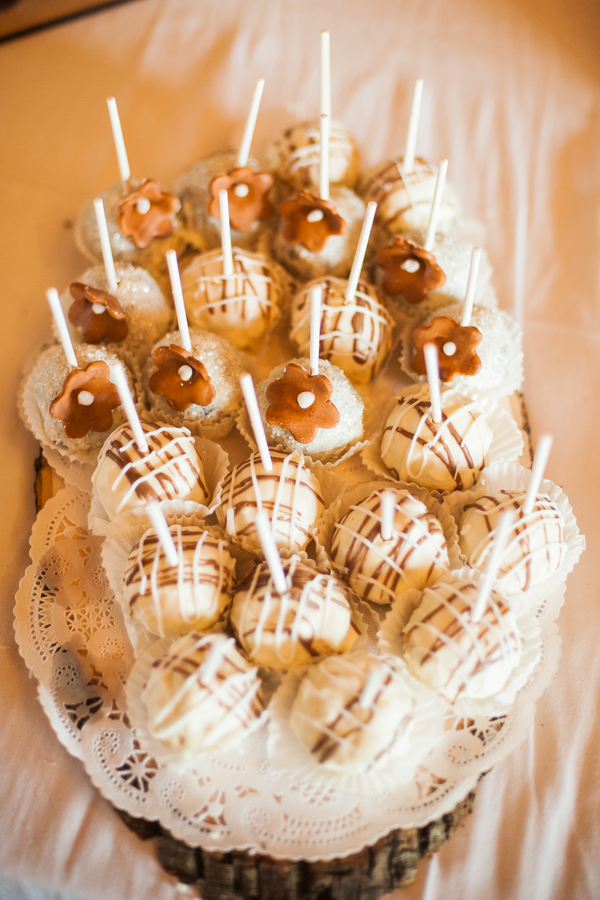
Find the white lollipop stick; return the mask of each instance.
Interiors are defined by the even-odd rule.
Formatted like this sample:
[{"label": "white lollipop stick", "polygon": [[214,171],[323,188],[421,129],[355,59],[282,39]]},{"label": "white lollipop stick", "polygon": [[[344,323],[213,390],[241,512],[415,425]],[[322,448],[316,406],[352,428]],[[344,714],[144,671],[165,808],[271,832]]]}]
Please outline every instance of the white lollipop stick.
[{"label": "white lollipop stick", "polygon": [[49,288],[46,293],[47,299],[49,303],[64,351],[69,365],[73,368],[77,368],[78,364],[70,334],[60,300],[58,292],[55,288]]},{"label": "white lollipop stick", "polygon": [[473,247],[470,264],[467,286],[461,321],[461,326],[466,327],[470,325],[471,318],[479,268],[481,255],[481,248],[477,247]]},{"label": "white lollipop stick", "polygon": [[330,60],[330,33],[327,31],[321,31],[320,60],[321,65],[320,69],[321,85],[320,83],[321,97],[321,104],[320,113],[325,115],[331,118],[331,83]]},{"label": "white lollipop stick", "polygon": [[107,102],[114,142],[119,166],[121,180],[124,184],[130,179],[130,170],[119,116],[115,97],[108,97]]},{"label": "white lollipop stick", "polygon": [[256,395],[251,374],[247,373],[240,377],[240,383],[249,416],[255,439],[261,458],[265,470],[272,471],[273,465]]},{"label": "white lollipop stick", "polygon": [[374,201],[370,201],[367,205],[359,239],[354,257],[352,266],[345,293],[345,299],[347,303],[351,303],[354,297],[358,284],[374,219],[376,213],[377,205]]},{"label": "white lollipop stick", "polygon": [[174,567],[179,565],[179,557],[163,512],[158,501],[153,501],[146,506],[148,514],[166,557],[169,564]]},{"label": "white lollipop stick", "polygon": [[419,78],[415,80],[412,101],[405,152],[403,159],[403,172],[407,174],[413,173],[418,129],[419,122],[423,87],[423,79]]},{"label": "white lollipop stick", "polygon": [[322,114],[320,118],[320,197],[324,200],[329,200],[329,116]]},{"label": "white lollipop stick", "polygon": [[145,454],[149,452],[149,448],[129,387],[126,375],[121,362],[119,361],[113,361],[108,364],[111,372],[111,381],[116,385],[123,408],[133,432],[135,441],[141,453]]},{"label": "white lollipop stick", "polygon": [[284,570],[281,561],[276,543],[272,532],[270,519],[266,510],[262,509],[256,512],[255,523],[265,558],[276,590],[281,596],[287,592],[287,585]]},{"label": "white lollipop stick", "polygon": [[118,285],[108,229],[103,202],[101,198],[95,198],[93,202],[94,206],[104,265],[109,287],[112,292],[117,291]]},{"label": "white lollipop stick", "polygon": [[311,373],[313,376],[319,374],[321,313],[323,290],[323,284],[317,284],[312,287],[310,291],[310,324],[309,347],[309,357]]},{"label": "white lollipop stick", "polygon": [[439,423],[442,421],[442,414],[439,371],[439,361],[437,345],[433,343],[427,343],[424,347],[424,354],[430,394],[430,400],[433,423]]},{"label": "white lollipop stick", "polygon": [[535,454],[530,481],[523,506],[523,515],[528,515],[532,512],[536,497],[539,490],[553,442],[553,436],[546,434],[540,438]]},{"label": "white lollipop stick", "polygon": [[381,495],[381,536],[384,541],[392,540],[395,515],[395,493],[391,490],[385,490]]},{"label": "white lollipop stick", "polygon": [[424,249],[431,253],[434,244],[438,218],[440,209],[444,185],[448,164],[448,159],[443,159],[440,163],[437,176],[427,234]]},{"label": "white lollipop stick", "polygon": [[191,353],[192,348],[185,306],[176,251],[172,249],[166,252],[167,263],[171,284],[182,345],[184,349]]},{"label": "white lollipop stick", "polygon": [[265,82],[264,78],[258,78],[252,100],[250,111],[247,118],[243,135],[237,159],[237,167],[245,167],[247,164],[259,109]]},{"label": "white lollipop stick", "polygon": [[220,189],[219,194],[220,226],[223,259],[223,273],[225,277],[229,277],[233,275],[234,271],[229,213],[228,196],[228,192],[224,189]]},{"label": "white lollipop stick", "polygon": [[507,509],[501,516],[492,543],[491,551],[489,556],[471,618],[473,622],[479,622],[485,611],[493,583],[496,577],[514,518],[513,510]]},{"label": "white lollipop stick", "polygon": [[235,643],[235,639],[231,637],[223,642],[217,641],[211,648],[200,668],[199,673],[200,679],[205,685],[214,679],[222,659],[228,648]]}]

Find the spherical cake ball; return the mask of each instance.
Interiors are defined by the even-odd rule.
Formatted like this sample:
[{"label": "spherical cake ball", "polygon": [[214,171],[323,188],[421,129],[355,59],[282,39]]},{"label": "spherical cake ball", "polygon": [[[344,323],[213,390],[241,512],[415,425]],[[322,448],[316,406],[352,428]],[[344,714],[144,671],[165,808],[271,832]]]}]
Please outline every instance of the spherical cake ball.
[{"label": "spherical cake ball", "polygon": [[[60,450],[85,453],[100,449],[111,432],[126,420],[115,388],[109,386],[110,376],[109,363],[119,361],[116,354],[103,345],[74,344],[78,370],[73,370],[67,361],[62,345],[52,345],[43,351],[36,364],[33,372],[35,399],[42,418],[43,428],[48,441]],[[94,383],[86,384],[86,377],[82,373],[86,369],[91,378],[93,370],[88,367],[100,361],[106,364],[104,375],[106,383],[105,388],[98,391]],[[133,376],[127,367],[125,369],[130,388],[135,396]],[[114,395],[112,403],[106,404],[102,395],[107,389]],[[58,417],[63,411],[57,407],[60,397],[60,407],[68,406],[67,416]],[[72,427],[73,423],[77,426],[79,418],[84,420],[82,429]],[[70,387],[71,381],[77,375],[81,382]],[[83,431],[82,436],[73,436],[76,431]]]},{"label": "spherical cake ball", "polygon": [[[187,359],[187,354],[178,352],[184,350],[180,332],[176,331],[166,334],[154,347],[147,360],[144,370],[144,387],[151,414],[158,420],[166,419],[180,425],[190,425],[194,423],[214,429],[213,436],[224,437],[234,427],[234,418],[242,403],[242,394],[239,380],[244,370],[236,350],[223,338],[197,328],[190,328],[191,352],[192,360]],[[167,353],[172,344],[178,349]],[[158,348],[166,348],[157,353]]]},{"label": "spherical cake ball", "polygon": [[182,285],[189,323],[217,333],[231,341],[238,349],[257,351],[266,333],[278,318],[280,305],[288,289],[289,277],[263,253],[252,253],[235,246],[232,251],[235,277],[226,277],[223,273],[223,254],[220,248],[195,257],[182,273]]},{"label": "spherical cake ball", "polygon": [[[318,192],[320,180],[320,120],[295,125],[286,129],[281,136],[277,138],[267,152],[269,166],[277,176],[297,189],[305,189]],[[359,154],[358,149],[348,130],[339,122],[331,120],[329,132],[329,182],[353,188],[357,180],[359,169]]]},{"label": "spherical cake ball", "polygon": [[257,511],[264,508],[268,513],[274,538],[279,550],[298,551],[305,549],[312,538],[324,510],[324,502],[319,481],[306,464],[303,455],[297,451],[289,454],[274,450],[270,452],[273,465],[271,472],[266,470],[258,452],[252,454],[248,460],[235,466],[227,476],[222,487],[222,501],[215,511],[219,524],[226,533],[260,556],[264,556],[255,521]]},{"label": "spherical cake ball", "polygon": [[330,200],[335,208],[335,213],[345,222],[345,228],[342,233],[332,233],[328,236],[323,248],[317,251],[311,251],[302,241],[290,242],[286,237],[287,221],[282,219],[277,229],[273,233],[271,245],[272,252],[276,259],[301,281],[306,281],[328,275],[347,277],[350,271],[358,242],[365,213],[365,205],[362,199],[349,188],[332,185],[330,192]]},{"label": "spherical cake ball", "polygon": [[292,302],[292,329],[290,336],[296,345],[300,355],[308,354],[310,345],[310,329],[311,289],[316,285],[322,286],[321,320],[320,325],[320,356],[341,368],[354,383],[366,384],[376,375],[391,347],[393,321],[382,303],[377,290],[366,282],[360,281],[351,302],[346,300],[345,293],[348,282],[340,278],[327,277],[322,279],[316,279],[302,287],[295,295]]},{"label": "spherical cake ball", "polygon": [[[277,367],[262,381],[257,385],[256,392],[263,423],[269,444],[276,447],[282,447],[289,452],[299,451],[313,459],[325,460],[339,457],[354,443],[362,437],[364,404],[359,394],[341,370],[325,360],[319,360],[319,376],[310,376],[310,364],[308,359],[298,359]],[[274,403],[267,396],[267,391],[271,396],[270,386],[277,383],[278,392]],[[329,382],[330,388],[322,381],[318,384],[309,379],[324,377]],[[276,419],[288,424],[274,424]],[[330,390],[329,400],[325,395]]]},{"label": "spherical cake ball", "polygon": [[564,537],[564,521],[555,504],[542,494],[537,494],[531,513],[524,514],[523,507],[526,495],[524,491],[504,490],[494,494],[481,496],[464,507],[459,527],[459,547],[467,558],[468,565],[483,572],[487,564],[501,515],[510,509],[515,517],[510,529],[497,576],[498,587],[504,594],[511,594],[528,589],[545,581],[558,571],[566,556],[567,548]]},{"label": "spherical cake ball", "polygon": [[405,627],[404,658],[417,678],[453,703],[461,696],[471,699],[483,699],[491,697],[503,688],[520,661],[522,650],[522,639],[516,623],[515,615],[508,604],[498,592],[492,591],[484,614],[480,622],[474,622],[472,616],[479,589],[477,583],[463,579],[456,579],[451,582],[441,581],[424,591],[422,600]]},{"label": "spherical cake ball", "polygon": [[417,484],[430,490],[446,491],[465,490],[472,486],[485,466],[493,435],[480,405],[450,388],[441,392],[442,420],[439,424],[433,421],[428,385],[426,384],[416,393],[398,397],[396,405],[387,418],[381,442],[381,458],[397,480]]},{"label": "spherical cake ball", "polygon": [[301,562],[297,556],[282,561],[287,587],[285,594],[281,595],[276,590],[267,563],[262,563],[256,567],[253,574],[235,593],[231,614],[231,621],[238,639],[244,649],[259,665],[277,669],[284,669],[308,664],[319,656],[348,651],[359,633],[352,623],[348,589],[332,575],[319,572],[312,566]]},{"label": "spherical cake ball", "polygon": [[365,599],[375,603],[388,604],[410,588],[422,588],[435,582],[447,569],[449,564],[446,540],[439,519],[427,509],[424,503],[412,496],[408,491],[389,489],[394,498],[392,537],[385,540],[382,535],[382,496],[384,489],[375,490],[364,500],[352,506],[335,526],[330,557],[354,590]]},{"label": "spherical cake ball", "polygon": [[[438,170],[437,166],[419,157],[415,159],[412,172],[408,174],[404,172],[402,156],[378,164],[367,171],[360,180],[357,190],[366,202],[374,201],[378,204],[377,217],[392,233],[399,233],[411,229],[427,229],[430,217]],[[460,214],[460,204],[457,192],[450,183],[445,180],[437,223],[437,230],[442,233],[446,233]]]},{"label": "spherical cake ball", "polygon": [[142,700],[147,712],[147,727],[151,735],[173,750],[179,751],[186,757],[232,747],[245,737],[256,724],[263,710],[261,687],[256,668],[250,666],[235,647],[234,639],[222,634],[200,634],[193,632],[175,641],[165,655],[156,661],[142,695]]},{"label": "spherical cake ball", "polygon": [[133,618],[153,634],[161,637],[208,629],[225,613],[230,603],[235,567],[235,562],[228,551],[226,542],[210,532],[194,526],[176,525],[168,527],[179,559],[177,565],[170,564],[154,529],[149,529],[130,551],[123,577],[122,600],[129,608]]},{"label": "spherical cake ball", "polygon": [[142,451],[137,445],[131,426],[127,423],[111,434],[102,448],[92,480],[94,492],[111,521],[121,514],[145,507],[152,501],[191,501],[203,505],[209,501],[209,491],[206,483],[202,464],[192,436],[187,428],[153,423],[141,422],[148,445],[148,452]]}]

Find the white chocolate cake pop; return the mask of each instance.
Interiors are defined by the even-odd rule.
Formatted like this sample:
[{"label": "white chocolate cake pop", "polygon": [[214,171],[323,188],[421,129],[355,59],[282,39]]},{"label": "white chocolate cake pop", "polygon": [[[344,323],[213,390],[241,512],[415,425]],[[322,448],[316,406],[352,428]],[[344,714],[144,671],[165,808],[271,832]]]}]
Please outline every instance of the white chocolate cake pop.
[{"label": "white chocolate cake pop", "polygon": [[100,453],[97,467],[92,477],[94,492],[110,520],[114,520],[119,514],[146,507],[150,501],[191,501],[204,505],[209,499],[209,491],[205,481],[203,467],[192,436],[187,428],[142,422],[141,426],[148,444],[148,452],[143,452],[138,446],[131,426],[127,423],[114,432],[106,441]]},{"label": "white chocolate cake pop", "polygon": [[296,555],[282,562],[287,588],[284,594],[277,593],[268,565],[263,563],[256,567],[252,575],[235,593],[231,614],[231,621],[242,647],[259,665],[279,669],[305,665],[322,656],[349,650],[359,633],[352,623],[348,589],[332,575],[319,572],[312,566],[301,562]]},{"label": "white chocolate cake pop", "polygon": [[[320,173],[320,121],[312,121],[287,128],[280,137],[275,140],[267,152],[268,166],[282,180],[298,190],[316,191],[319,185]],[[329,180],[331,184],[344,185],[352,189],[357,181],[359,166],[359,155],[358,150],[348,130],[339,122],[331,121],[329,133]]]},{"label": "white chocolate cake pop", "polygon": [[492,440],[492,431],[480,406],[472,400],[451,389],[441,391],[442,421],[436,424],[433,419],[428,385],[424,385],[418,392],[406,396],[400,395],[385,424],[381,441],[381,458],[397,480],[415,483],[430,490],[447,491],[466,490],[476,481],[486,464],[488,451]]},{"label": "white chocolate cake pop", "polygon": [[147,714],[146,726],[151,735],[173,750],[180,751],[187,759],[203,752],[212,752],[234,746],[254,729],[263,710],[261,687],[256,668],[250,666],[235,647],[234,639],[222,634],[201,635],[194,631],[177,640],[162,658],[156,661],[142,695]]},{"label": "white chocolate cake pop", "polygon": [[484,571],[501,515],[506,510],[512,510],[515,516],[503,554],[497,577],[498,587],[505,595],[527,590],[547,580],[561,567],[568,549],[564,539],[564,521],[555,504],[542,494],[537,494],[531,513],[525,514],[523,510],[526,495],[524,491],[503,490],[493,494],[480,496],[464,507],[459,527],[459,547],[466,557],[469,566]]},{"label": "white chocolate cake pop", "polygon": [[241,542],[253,552],[263,556],[262,549],[255,523],[256,510],[263,509],[268,512],[273,535],[279,550],[295,551],[304,550],[314,535],[316,525],[324,512],[324,502],[319,481],[306,464],[303,456],[300,452],[286,453],[274,450],[270,453],[273,465],[271,472],[266,470],[258,452],[251,455],[248,460],[235,466],[227,476],[222,487],[222,503],[215,509],[219,525],[232,538]]},{"label": "white chocolate cake pop", "polygon": [[375,490],[361,502],[353,505],[335,526],[330,555],[334,564],[356,593],[371,602],[387,604],[409,588],[421,588],[433,583],[447,570],[449,562],[446,541],[439,519],[423,503],[405,490],[390,489],[394,500],[391,536],[388,540],[383,535],[382,490]]},{"label": "white chocolate cake pop", "polygon": [[176,566],[169,564],[156,532],[152,529],[148,530],[130,552],[123,578],[123,603],[129,607],[132,617],[150,632],[161,637],[207,629],[225,614],[230,604],[235,567],[235,562],[228,551],[226,542],[209,531],[197,527],[174,524],[168,527],[179,559]]},{"label": "white chocolate cake pop", "polygon": [[392,319],[382,303],[377,290],[366,282],[360,281],[352,299],[348,301],[346,297],[347,281],[327,276],[302,286],[292,301],[292,328],[290,336],[296,345],[300,356],[308,352],[310,340],[310,292],[313,285],[323,285],[321,306],[320,335],[320,356],[342,369],[353,382],[360,384],[368,383],[377,373],[391,347]]}]

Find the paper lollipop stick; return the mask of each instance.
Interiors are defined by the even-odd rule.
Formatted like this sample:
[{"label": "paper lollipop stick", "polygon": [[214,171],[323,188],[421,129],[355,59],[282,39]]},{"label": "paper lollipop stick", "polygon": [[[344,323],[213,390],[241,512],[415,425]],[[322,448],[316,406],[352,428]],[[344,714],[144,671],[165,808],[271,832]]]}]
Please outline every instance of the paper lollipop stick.
[{"label": "paper lollipop stick", "polygon": [[225,277],[229,277],[233,275],[234,271],[232,249],[228,197],[228,192],[222,188],[219,192],[220,225],[223,259],[223,273]]},{"label": "paper lollipop stick", "polygon": [[158,501],[153,501],[147,505],[147,511],[153,527],[156,533],[169,565],[174,566],[178,566],[179,562],[179,557],[163,512]]},{"label": "paper lollipop stick", "polygon": [[437,176],[427,234],[424,249],[431,253],[434,244],[438,218],[448,164],[448,160],[444,159],[440,163]]},{"label": "paper lollipop stick", "polygon": [[403,170],[405,174],[411,174],[414,168],[415,153],[421,105],[423,86],[423,79],[419,78],[415,80],[412,101],[405,152],[403,159]]},{"label": "paper lollipop stick", "polygon": [[514,512],[508,508],[501,516],[491,545],[491,549],[471,618],[473,622],[479,622],[485,611],[493,583],[496,577],[514,518]]},{"label": "paper lollipop stick", "polygon": [[481,255],[481,248],[477,247],[473,247],[470,264],[467,286],[461,321],[461,326],[466,327],[470,325],[471,318]]},{"label": "paper lollipop stick", "polygon": [[112,132],[119,166],[121,181],[126,184],[130,177],[130,170],[119,116],[115,97],[108,97],[107,102],[111,125]]},{"label": "paper lollipop stick", "polygon": [[265,470],[272,471],[273,465],[256,395],[251,374],[247,373],[240,377],[240,383],[249,416],[255,439],[261,458]]},{"label": "paper lollipop stick", "polygon": [[192,348],[180,276],[176,251],[172,249],[166,252],[167,265],[169,273],[179,329],[183,348],[191,353]]},{"label": "paper lollipop stick", "polygon": [[218,641],[213,644],[199,670],[199,677],[202,683],[206,684],[213,680],[218,670],[220,664],[226,652],[235,642],[235,638],[231,637],[224,642]]},{"label": "paper lollipop stick", "polygon": [[255,523],[267,565],[269,569],[276,590],[281,596],[287,592],[287,585],[285,575],[275,540],[272,533],[270,520],[267,511],[263,509],[256,512]]},{"label": "paper lollipop stick", "polygon": [[149,448],[129,387],[129,385],[121,361],[112,361],[108,364],[111,371],[111,380],[117,388],[122,405],[134,435],[134,438],[139,450],[143,454],[149,453]]},{"label": "paper lollipop stick", "polygon": [[312,287],[310,291],[310,324],[309,347],[309,357],[311,372],[313,376],[319,374],[320,342],[321,310],[322,306],[323,284],[317,284]]},{"label": "paper lollipop stick", "polygon": [[430,394],[430,401],[432,413],[432,418],[434,423],[440,423],[442,419],[441,397],[440,388],[439,365],[438,349],[434,343],[427,343],[424,347],[424,354]]},{"label": "paper lollipop stick", "polygon": [[59,336],[62,345],[69,365],[73,368],[77,368],[78,364],[70,334],[59,297],[58,291],[54,288],[47,289],[46,295],[52,312]]},{"label": "paper lollipop stick", "polygon": [[330,61],[330,35],[329,31],[321,31],[320,60],[320,74],[321,82],[320,86],[321,96],[321,105],[320,112],[331,119],[331,84]]},{"label": "paper lollipop stick", "polygon": [[553,437],[548,434],[544,434],[539,440],[534,459],[531,476],[523,506],[523,515],[528,515],[532,512],[536,497],[539,490],[553,442]]},{"label": "paper lollipop stick", "polygon": [[329,200],[329,116],[322,114],[320,118],[320,197],[324,200]]},{"label": "paper lollipop stick", "polygon": [[345,298],[346,302],[351,303],[354,297],[357,288],[372,227],[377,207],[377,205],[374,201],[370,201],[367,205],[359,239],[354,257],[352,266],[345,293]]},{"label": "paper lollipop stick", "polygon": [[93,202],[94,206],[104,265],[110,291],[116,291],[118,287],[118,282],[115,269],[105,212],[103,202],[101,198],[95,198]]},{"label": "paper lollipop stick", "polygon": [[243,135],[237,159],[237,167],[245,167],[247,164],[261,100],[265,82],[264,78],[258,78],[252,100],[250,111],[247,118]]},{"label": "paper lollipop stick", "polygon": [[383,540],[387,541],[392,540],[395,515],[395,493],[391,490],[385,490],[381,495],[381,536]]}]

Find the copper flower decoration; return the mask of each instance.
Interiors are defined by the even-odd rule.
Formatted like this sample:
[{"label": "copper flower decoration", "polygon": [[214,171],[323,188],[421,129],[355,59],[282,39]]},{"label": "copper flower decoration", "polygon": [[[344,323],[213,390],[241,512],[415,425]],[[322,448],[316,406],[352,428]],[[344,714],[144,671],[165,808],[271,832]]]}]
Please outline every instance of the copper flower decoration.
[{"label": "copper flower decoration", "polygon": [[273,184],[273,176],[266,172],[255,172],[248,167],[238,167],[214,178],[210,184],[211,196],[209,203],[209,214],[215,218],[220,219],[219,198],[219,191],[223,189],[228,191],[229,214],[231,225],[237,231],[248,231],[256,220],[263,221],[268,219],[274,214],[274,207],[267,195]]},{"label": "copper flower decoration", "polygon": [[401,294],[408,303],[415,304],[420,303],[429,291],[439,288],[446,282],[446,275],[437,263],[434,255],[410,240],[396,236],[390,246],[381,249],[376,256],[377,265],[383,270],[382,290],[389,295]]},{"label": "copper flower decoration", "polygon": [[92,344],[98,344],[103,341],[112,342],[121,342],[128,336],[128,328],[125,314],[117,298],[106,292],[89,286],[83,283],[75,282],[70,285],[70,292],[75,301],[68,310],[69,321],[80,328],[83,341]]},{"label": "copper flower decoration", "polygon": [[413,331],[412,342],[417,351],[413,361],[413,368],[418,374],[426,375],[426,368],[423,348],[428,342],[435,343],[438,348],[440,379],[444,382],[450,382],[458,375],[475,375],[481,370],[481,361],[477,354],[476,349],[482,338],[481,332],[474,326],[465,327],[448,317],[436,317],[429,326],[421,325]]},{"label": "copper flower decoration", "polygon": [[333,235],[345,234],[346,228],[346,222],[337,212],[335,204],[330,201],[321,199],[306,191],[299,191],[295,198],[283,204],[280,208],[280,212],[285,221],[284,237],[290,243],[301,243],[311,252],[318,252],[322,251],[329,237]]},{"label": "copper flower decoration", "polygon": [[102,360],[98,360],[89,364],[85,369],[75,368],[67,376],[64,382],[62,392],[53,399],[50,405],[51,416],[62,421],[65,433],[70,438],[83,438],[89,430],[102,433],[112,428],[113,423],[112,410],[119,407],[121,403],[117,389],[110,381],[110,371],[107,363]]},{"label": "copper flower decoration", "polygon": [[175,344],[169,346],[159,346],[152,352],[152,358],[158,369],[150,376],[149,383],[150,388],[156,395],[164,395],[169,405],[178,412],[184,412],[192,403],[205,407],[210,405],[217,394],[205,367],[202,362],[194,358],[192,354]]},{"label": "copper flower decoration", "polygon": [[139,249],[143,249],[149,246],[156,237],[165,237],[173,233],[175,225],[174,215],[179,210],[181,205],[179,200],[175,195],[161,191],[158,181],[146,179],[141,185],[138,191],[130,195],[122,201],[119,207],[118,225],[121,231],[125,236],[130,236],[135,246]]},{"label": "copper flower decoration", "polygon": [[339,412],[330,399],[333,389],[330,379],[324,375],[311,375],[301,366],[295,363],[289,363],[284,371],[283,377],[269,384],[266,393],[267,400],[270,404],[267,410],[266,419],[269,424],[278,425],[290,431],[295,439],[302,444],[310,444],[315,438],[319,428],[329,429],[335,427],[340,419]]}]

